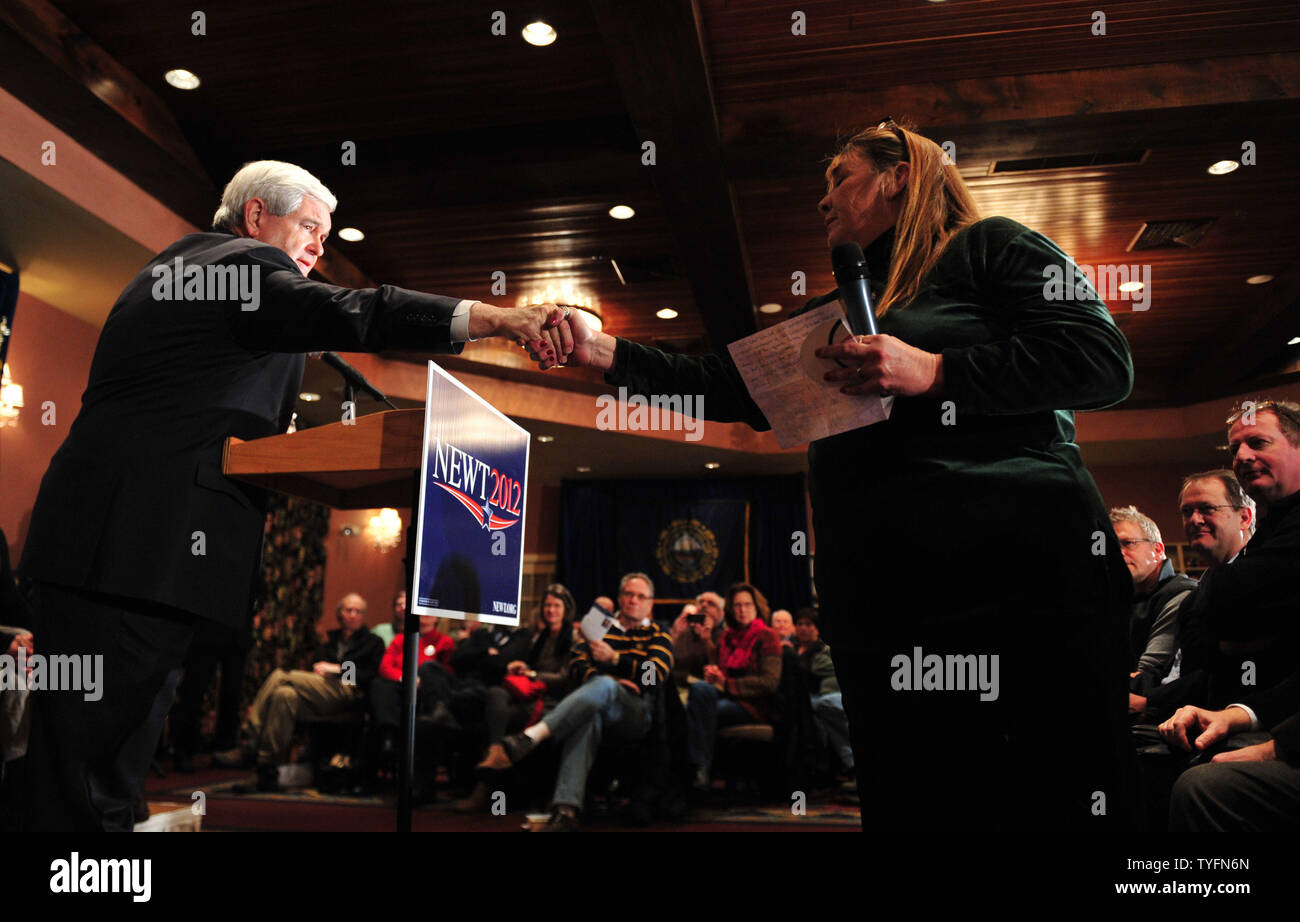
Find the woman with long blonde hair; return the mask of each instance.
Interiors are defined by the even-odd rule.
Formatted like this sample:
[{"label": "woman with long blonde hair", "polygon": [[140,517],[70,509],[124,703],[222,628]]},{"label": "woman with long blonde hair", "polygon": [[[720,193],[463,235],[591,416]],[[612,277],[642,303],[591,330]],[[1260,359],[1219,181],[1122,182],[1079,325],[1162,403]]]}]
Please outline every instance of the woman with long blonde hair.
[{"label": "woman with long blonde hair", "polygon": [[[880,332],[821,347],[817,354],[834,362],[825,379],[862,399],[895,398],[887,420],[816,441],[809,448],[809,482],[817,540],[816,576],[822,616],[850,722],[864,821],[914,828],[1097,827],[1127,820],[1133,758],[1127,735],[1124,633],[1131,584],[1097,488],[1078,456],[1072,411],[1117,404],[1131,391],[1132,365],[1126,340],[1077,266],[1050,239],[1006,217],[981,218],[958,170],[935,142],[888,119],[849,137],[829,163],[826,194],[819,203],[829,248],[853,242],[863,247]],[[573,349],[566,363],[592,365],[631,394],[694,393],[710,419],[770,428],[727,355],[675,356],[594,330],[571,318]],[[836,299],[834,291],[810,301],[806,310]],[[1053,276],[1074,284],[1052,287]]]}]

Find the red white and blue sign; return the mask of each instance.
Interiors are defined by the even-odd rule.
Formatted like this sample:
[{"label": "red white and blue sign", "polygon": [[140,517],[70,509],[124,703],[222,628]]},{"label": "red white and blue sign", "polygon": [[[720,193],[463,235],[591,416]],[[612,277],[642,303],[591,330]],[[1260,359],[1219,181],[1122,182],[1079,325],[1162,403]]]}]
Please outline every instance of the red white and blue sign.
[{"label": "red white and blue sign", "polygon": [[522,583],[524,524],[530,434],[430,360],[426,396],[419,527],[417,539],[413,614],[518,626]]}]

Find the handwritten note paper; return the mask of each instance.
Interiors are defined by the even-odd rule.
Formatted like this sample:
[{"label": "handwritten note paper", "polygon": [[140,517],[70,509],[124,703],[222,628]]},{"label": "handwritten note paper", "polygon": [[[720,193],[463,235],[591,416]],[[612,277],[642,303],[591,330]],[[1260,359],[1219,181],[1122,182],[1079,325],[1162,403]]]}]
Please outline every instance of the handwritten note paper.
[{"label": "handwritten note paper", "polygon": [[839,302],[832,302],[731,344],[728,349],[752,397],[766,416],[782,449],[827,437],[889,418],[893,397],[843,395],[839,389],[844,382],[825,383],[822,376],[837,365],[832,361],[815,357],[817,348],[849,337]]}]

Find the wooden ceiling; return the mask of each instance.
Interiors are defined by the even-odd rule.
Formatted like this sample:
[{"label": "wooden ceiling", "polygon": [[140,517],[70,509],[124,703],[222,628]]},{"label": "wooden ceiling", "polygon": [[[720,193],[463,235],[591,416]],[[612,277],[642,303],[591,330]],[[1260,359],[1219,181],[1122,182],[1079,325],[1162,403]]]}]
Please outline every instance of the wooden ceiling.
[{"label": "wooden ceiling", "polygon": [[[341,198],[334,227],[360,226],[365,242],[331,244],[364,278],[505,303],[545,281],[569,277],[599,301],[609,332],[689,351],[703,351],[788,315],[804,298],[791,294],[791,272],[806,272],[809,295],[833,286],[819,216],[823,162],[839,137],[887,113],[956,148],[957,163],[985,214],[1005,214],[1050,235],[1081,264],[1151,265],[1150,309],[1109,303],[1133,347],[1139,377],[1131,405],[1177,405],[1226,393],[1294,367],[1300,330],[1300,183],[1290,165],[1300,148],[1300,8],[1295,3],[1122,0],[1105,4],[1105,35],[1095,34],[1091,8],[1061,0],[998,2],[700,0],[327,4],[305,0],[205,4],[207,35],[193,36],[189,9],[155,0],[0,0],[0,83],[188,219],[206,227],[222,183],[244,160],[289,159],[315,171]],[[988,175],[996,159],[1125,150],[1148,151],[1138,164]],[[1126,247],[1145,221],[1214,217],[1207,237],[1191,249],[1128,253]],[[526,45],[518,33],[534,17],[551,22],[560,38],[546,49]],[[1205,173],[1210,162],[1238,157],[1250,140],[1257,162],[1220,178]],[[161,75],[174,66],[197,72],[204,84],[190,94],[167,87]],[[637,217],[619,223],[606,213],[617,202],[633,205]],[[356,166],[340,164],[343,142],[356,142]],[[495,270],[506,272],[507,296],[490,293]],[[506,13],[507,36],[492,34],[493,11]],[[792,32],[792,6],[806,14],[805,35]],[[1269,285],[1247,286],[1244,279],[1262,272],[1276,277]],[[782,303],[781,315],[757,315],[755,304]],[[655,165],[641,162],[646,140],[656,144]],[[654,318],[662,305],[681,312],[675,321]]]}]

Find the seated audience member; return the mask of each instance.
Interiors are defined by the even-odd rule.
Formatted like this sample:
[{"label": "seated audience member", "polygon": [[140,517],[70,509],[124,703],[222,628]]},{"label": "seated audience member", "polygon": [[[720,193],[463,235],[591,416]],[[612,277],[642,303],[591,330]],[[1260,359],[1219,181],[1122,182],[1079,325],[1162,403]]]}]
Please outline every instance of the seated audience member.
[{"label": "seated audience member", "polygon": [[799,665],[806,675],[811,693],[813,711],[818,723],[834,749],[846,774],[853,775],[855,764],[849,736],[848,722],[828,645],[821,640],[816,612],[811,607],[799,610],[795,619],[795,650]]},{"label": "seated audience member", "polygon": [[523,661],[516,660],[507,664],[507,672],[512,675],[528,675],[546,684],[546,706],[553,707],[568,692],[570,684],[568,668],[573,638],[573,623],[576,616],[576,604],[570,591],[560,583],[547,585],[535,626],[531,645]]},{"label": "seated audience member", "polygon": [[[26,689],[0,688],[0,833],[18,831],[25,806],[21,792],[31,720],[30,692]],[[12,667],[16,669],[20,648],[27,657],[35,653],[35,640],[31,630],[32,612],[27,598],[19,588],[10,565],[9,550],[4,532],[0,528],[0,656],[13,656]]]},{"label": "seated audience member", "polygon": [[299,718],[325,717],[343,712],[362,702],[371,683],[376,676],[384,653],[383,643],[365,626],[366,601],[359,594],[349,593],[339,602],[336,611],[340,627],[328,633],[326,640],[315,650],[311,671],[277,669],[266,679],[253,702],[242,730],[249,748],[214,754],[214,763],[223,767],[241,767],[256,759],[258,790],[275,790],[278,785],[278,766],[287,758],[295,724]]},{"label": "seated audience member", "polygon": [[527,681],[506,683],[509,664],[526,656],[532,645],[532,633],[528,628],[494,624],[477,626],[456,648],[451,658],[451,665],[457,678],[456,688],[453,697],[453,711],[463,727],[485,727],[488,741],[499,740],[505,733],[505,726],[511,716],[512,691],[528,691],[531,705],[544,690],[540,685],[534,686]]},{"label": "seated audience member", "polygon": [[[419,622],[417,673],[417,714],[432,714],[439,703],[445,704],[449,701],[452,674],[449,670],[454,645],[450,638],[437,630],[438,617],[421,615]],[[395,753],[401,719],[401,685],[404,660],[405,633],[399,631],[388,645],[370,689],[370,709],[375,722],[381,755]]]},{"label": "seated audience member", "polygon": [[793,617],[789,611],[784,609],[779,609],[771,613],[771,627],[784,646],[794,646],[795,626]]},{"label": "seated audience member", "polygon": [[381,639],[386,646],[390,644],[395,636],[403,635],[405,628],[405,619],[407,603],[407,593],[404,588],[395,594],[392,604],[392,618],[390,622],[378,625],[372,628],[372,632]]},{"label": "seated audience member", "polygon": [[643,573],[628,573],[621,579],[616,622],[602,639],[584,639],[573,647],[569,674],[578,687],[541,721],[489,748],[488,757],[478,766],[485,771],[502,771],[517,763],[552,735],[561,743],[561,762],[552,800],[554,809],[546,831],[572,831],[578,827],[578,815],[584,803],[587,779],[602,741],[634,746],[646,739],[653,724],[657,695],[666,692],[673,664],[672,642],[668,634],[651,619],[654,600],[653,582]]},{"label": "seated audience member", "polygon": [[1177,615],[1179,608],[1197,583],[1184,574],[1174,572],[1172,564],[1167,558],[1159,530],[1154,521],[1132,506],[1110,509],[1110,516],[1123,558],[1132,576],[1134,592],[1129,621],[1130,692],[1140,694],[1159,685],[1170,672],[1178,646]]},{"label": "seated audience member", "polygon": [[690,686],[687,708],[687,744],[688,758],[696,773],[696,786],[707,787],[718,729],[744,723],[771,723],[775,715],[775,694],[780,683],[782,663],[781,644],[776,634],[765,623],[770,610],[761,592],[748,583],[736,583],[728,592],[724,613],[726,628],[719,641],[713,663],[705,667],[703,680]]},{"label": "seated audience member", "polygon": [[694,603],[689,603],[674,622],[671,630],[674,652],[674,664],[673,677],[678,687],[684,688],[693,682],[702,680],[705,666],[714,661],[716,643],[722,632],[722,598],[715,593],[707,592],[701,594]]},{"label": "seated audience member", "polygon": [[[1179,493],[1179,508],[1185,535],[1190,547],[1209,571],[1235,560],[1252,536],[1256,526],[1256,505],[1230,470],[1218,469],[1189,475],[1184,481]],[[1137,713],[1147,710],[1165,715],[1194,695],[1222,654],[1209,636],[1202,618],[1192,617],[1204,612],[1188,600],[1180,607],[1178,617],[1179,653],[1176,680],[1167,685],[1147,689],[1145,694],[1130,693],[1130,712]]]},{"label": "seated audience member", "polygon": [[[1300,709],[1300,657],[1296,656],[1300,630],[1294,614],[1300,609],[1300,582],[1296,577],[1300,556],[1300,403],[1269,401],[1245,405],[1230,417],[1229,448],[1238,482],[1257,504],[1260,520],[1255,534],[1234,559],[1208,570],[1191,601],[1194,613],[1229,669],[1212,669],[1199,701],[1192,701],[1158,726],[1161,737],[1176,751],[1202,750],[1222,742],[1240,747],[1179,780],[1170,809],[1170,824],[1178,828],[1214,828],[1215,824],[1250,826],[1295,817],[1296,791],[1294,776],[1269,763],[1293,764],[1300,752],[1295,737]],[[1242,733],[1268,727],[1270,737],[1260,743]]]},{"label": "seated audience member", "polygon": [[[560,702],[569,684],[567,669],[572,642],[572,624],[576,605],[568,589],[559,583],[547,586],[534,623],[536,633],[523,631],[527,649],[526,659],[514,658],[506,662],[504,676],[495,684],[482,689],[482,711],[487,748],[500,743],[507,734],[518,732],[533,724]],[[491,783],[481,777],[467,798],[457,803],[455,809],[465,812],[479,812],[487,807],[491,792]],[[517,652],[517,648],[511,648],[503,657]]]},{"label": "seated audience member", "polygon": [[1268,740],[1215,754],[1210,762],[1193,766],[1179,776],[1170,800],[1170,831],[1244,831],[1293,830],[1300,827],[1300,670],[1286,681],[1217,712],[1189,706],[1180,708],[1159,730],[1170,746],[1189,752],[1204,752],[1233,736],[1249,732],[1252,740],[1261,729],[1268,728]]}]

